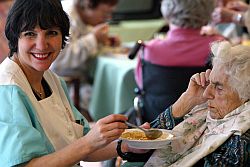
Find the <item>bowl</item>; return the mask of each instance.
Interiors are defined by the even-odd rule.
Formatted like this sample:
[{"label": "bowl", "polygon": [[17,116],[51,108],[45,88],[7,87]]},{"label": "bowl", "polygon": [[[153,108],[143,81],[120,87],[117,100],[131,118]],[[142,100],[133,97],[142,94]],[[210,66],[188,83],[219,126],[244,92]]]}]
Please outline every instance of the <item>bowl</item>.
[{"label": "bowl", "polygon": [[127,143],[129,147],[133,148],[142,149],[157,149],[162,148],[167,145],[171,143],[171,141],[175,140],[180,137],[176,135],[172,132],[172,131],[164,129],[159,129],[164,133],[159,138],[152,140],[147,138],[143,132],[139,129],[126,129],[123,133],[120,138],[123,142]]}]

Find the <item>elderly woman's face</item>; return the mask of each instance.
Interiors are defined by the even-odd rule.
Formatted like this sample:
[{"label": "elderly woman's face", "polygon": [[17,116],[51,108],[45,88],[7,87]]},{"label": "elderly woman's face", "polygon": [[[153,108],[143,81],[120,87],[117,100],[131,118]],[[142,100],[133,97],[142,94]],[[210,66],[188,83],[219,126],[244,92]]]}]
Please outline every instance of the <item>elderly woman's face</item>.
[{"label": "elderly woman's face", "polygon": [[211,118],[216,119],[222,119],[226,115],[238,107],[243,103],[239,96],[237,92],[231,89],[231,88],[228,84],[228,77],[225,73],[223,68],[217,65],[214,65],[209,77],[210,81],[210,83],[205,90],[203,95],[208,99],[208,105],[210,112]]}]

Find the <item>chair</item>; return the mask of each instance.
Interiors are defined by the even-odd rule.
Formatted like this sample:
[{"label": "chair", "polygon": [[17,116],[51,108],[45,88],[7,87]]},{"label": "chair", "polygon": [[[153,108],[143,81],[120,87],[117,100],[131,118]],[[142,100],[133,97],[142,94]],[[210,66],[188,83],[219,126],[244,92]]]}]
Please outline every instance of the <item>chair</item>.
[{"label": "chair", "polygon": [[156,117],[168,107],[176,101],[187,88],[190,78],[193,74],[201,72],[206,70],[206,67],[171,67],[156,65],[144,60],[142,69],[143,73],[143,90],[140,90],[137,97],[141,99],[139,105],[134,105],[141,111],[141,115],[143,122],[145,121],[149,122],[153,121]]},{"label": "chair", "polygon": [[[205,66],[194,67],[164,66],[153,64],[145,60],[144,61],[143,49],[140,59],[141,57],[142,67],[142,77],[143,75],[142,81],[143,89],[135,88],[135,92],[137,95],[134,100],[134,109],[136,116],[135,121],[136,119],[136,124],[140,125],[144,122],[149,122],[153,121],[156,117],[168,107],[176,101],[179,97],[187,88],[190,78],[193,74],[201,72],[205,70],[210,67],[210,60],[209,58]],[[134,47],[129,55],[129,58],[132,59],[134,58],[139,50],[144,48],[143,42],[139,40]]]},{"label": "chair", "polygon": [[63,77],[63,78],[65,81],[68,87],[73,86],[73,101],[75,106],[79,111],[80,107],[80,92],[79,94],[80,88],[80,78],[78,77]]}]

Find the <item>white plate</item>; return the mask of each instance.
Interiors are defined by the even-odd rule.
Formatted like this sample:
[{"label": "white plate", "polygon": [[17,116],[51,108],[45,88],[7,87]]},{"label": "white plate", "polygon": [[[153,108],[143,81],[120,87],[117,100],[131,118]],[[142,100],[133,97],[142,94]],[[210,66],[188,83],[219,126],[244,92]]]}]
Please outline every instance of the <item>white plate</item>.
[{"label": "white plate", "polygon": [[[154,140],[133,140],[125,138],[121,136],[120,139],[121,139],[129,145],[129,147],[141,149],[157,149],[162,148],[168,144],[172,141],[178,139],[176,138],[180,138],[178,136],[174,135],[172,131],[163,129],[158,129],[161,130],[166,137],[162,138],[163,137],[160,137]],[[142,131],[138,129],[126,129],[124,133],[129,132],[138,131]]]}]

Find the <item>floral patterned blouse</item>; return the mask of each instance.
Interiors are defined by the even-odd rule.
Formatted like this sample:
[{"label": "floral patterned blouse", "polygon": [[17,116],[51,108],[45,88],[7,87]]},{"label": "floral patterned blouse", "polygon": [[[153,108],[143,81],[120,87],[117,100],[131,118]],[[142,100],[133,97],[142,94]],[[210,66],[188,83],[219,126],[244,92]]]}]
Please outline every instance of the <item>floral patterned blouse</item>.
[{"label": "floral patterned blouse", "polygon": [[[245,166],[250,166],[250,130],[248,130],[241,136],[237,135],[233,135],[229,138],[220,146],[213,152],[208,155],[204,158],[197,162],[194,166],[203,166],[207,167],[214,166],[225,167],[238,166],[236,167]],[[169,107],[154,120],[154,121],[150,123],[152,128],[158,128],[171,130],[177,125],[184,120],[182,119],[184,118],[174,118],[172,115],[172,109],[173,108]]]}]

